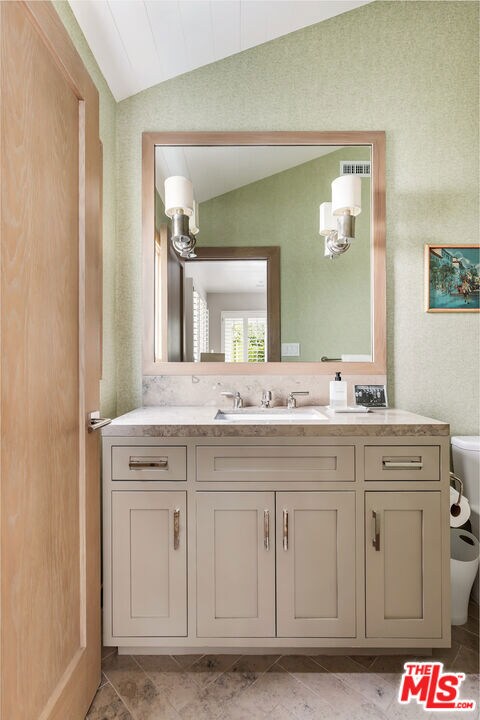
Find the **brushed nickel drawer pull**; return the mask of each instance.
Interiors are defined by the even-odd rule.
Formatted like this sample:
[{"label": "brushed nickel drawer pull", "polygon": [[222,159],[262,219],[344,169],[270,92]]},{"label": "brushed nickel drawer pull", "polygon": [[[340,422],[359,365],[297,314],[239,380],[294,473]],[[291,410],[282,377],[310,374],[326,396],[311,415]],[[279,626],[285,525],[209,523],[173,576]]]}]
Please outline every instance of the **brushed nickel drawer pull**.
[{"label": "brushed nickel drawer pull", "polygon": [[373,529],[373,535],[372,544],[376,551],[380,551],[380,532],[379,519],[378,515],[376,511],[372,511]]},{"label": "brushed nickel drawer pull", "polygon": [[288,551],[288,530],[289,532],[288,523],[288,510],[284,509],[283,512],[283,547],[284,551]]},{"label": "brushed nickel drawer pull", "polygon": [[174,550],[178,550],[180,543],[180,511],[178,508],[174,510]]},{"label": "brushed nickel drawer pull", "polygon": [[148,469],[153,469],[157,468],[168,469],[168,457],[146,456],[131,456],[129,459],[129,467],[131,470]]},{"label": "brushed nickel drawer pull", "polygon": [[423,461],[404,461],[382,460],[384,469],[423,469]]},{"label": "brushed nickel drawer pull", "polygon": [[269,510],[264,510],[264,546],[267,551],[271,550],[270,549],[270,514]]}]

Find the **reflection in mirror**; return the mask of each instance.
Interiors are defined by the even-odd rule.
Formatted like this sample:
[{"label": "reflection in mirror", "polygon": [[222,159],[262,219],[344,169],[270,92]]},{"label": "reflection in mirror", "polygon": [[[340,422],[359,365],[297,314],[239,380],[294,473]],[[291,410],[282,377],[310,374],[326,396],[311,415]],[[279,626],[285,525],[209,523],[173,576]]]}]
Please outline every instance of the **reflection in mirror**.
[{"label": "reflection in mirror", "polygon": [[268,358],[267,351],[267,326],[266,261],[239,260],[237,261],[211,261],[187,263],[185,269],[185,336],[186,340],[185,357],[187,361],[265,362]]},{"label": "reflection in mirror", "polygon": [[[155,147],[155,209],[156,231],[155,276],[155,361],[220,362],[264,362],[280,359],[284,362],[318,362],[325,358],[364,363],[372,360],[371,295],[371,145],[347,146],[227,146]],[[281,269],[275,302],[280,306],[279,316],[270,329],[266,262],[258,258],[221,259],[221,249],[252,250],[259,247],[279,247]],[[181,224],[182,198],[169,201],[165,215],[165,180],[174,176],[186,177],[196,205]],[[332,194],[332,182],[345,175],[351,176],[342,185],[341,201]],[[355,222],[345,212],[349,189],[355,196]],[[181,227],[187,249],[182,258],[180,244],[171,240]],[[202,256],[202,249],[219,249],[214,261]]]}]

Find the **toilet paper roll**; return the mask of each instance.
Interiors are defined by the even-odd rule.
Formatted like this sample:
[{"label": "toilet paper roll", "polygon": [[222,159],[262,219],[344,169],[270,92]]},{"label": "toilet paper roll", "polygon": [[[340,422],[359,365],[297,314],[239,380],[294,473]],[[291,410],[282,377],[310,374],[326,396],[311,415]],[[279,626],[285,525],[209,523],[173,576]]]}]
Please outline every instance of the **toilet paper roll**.
[{"label": "toilet paper roll", "polygon": [[462,496],[460,503],[460,513],[456,516],[452,515],[451,509],[452,505],[457,504],[459,495],[458,491],[454,488],[450,486],[450,527],[459,527],[466,523],[470,516],[471,511],[468,499]]}]

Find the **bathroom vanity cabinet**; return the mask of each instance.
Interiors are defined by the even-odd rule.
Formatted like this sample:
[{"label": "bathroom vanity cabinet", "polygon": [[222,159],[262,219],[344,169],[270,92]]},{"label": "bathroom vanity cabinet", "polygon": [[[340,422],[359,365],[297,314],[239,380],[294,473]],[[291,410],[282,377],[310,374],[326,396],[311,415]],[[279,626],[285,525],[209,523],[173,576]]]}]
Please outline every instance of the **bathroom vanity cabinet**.
[{"label": "bathroom vanity cabinet", "polygon": [[421,648],[450,646],[448,499],[449,440],[447,425],[394,410],[362,417],[315,423],[221,425],[212,422],[212,409],[185,409],[185,420],[169,419],[168,408],[150,408],[125,415],[103,431],[104,505],[104,643],[130,651],[134,648],[150,652],[284,648]]}]

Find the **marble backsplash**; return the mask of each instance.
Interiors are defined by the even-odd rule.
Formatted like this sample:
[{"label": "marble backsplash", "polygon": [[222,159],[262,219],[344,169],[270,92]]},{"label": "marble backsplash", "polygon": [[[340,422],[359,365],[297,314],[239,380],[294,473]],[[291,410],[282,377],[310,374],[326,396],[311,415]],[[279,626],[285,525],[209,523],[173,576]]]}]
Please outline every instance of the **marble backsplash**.
[{"label": "marble backsplash", "polygon": [[[288,392],[303,390],[310,392],[308,396],[298,398],[298,405],[327,405],[329,401],[329,382],[335,377],[334,373],[327,375],[273,375],[263,376],[239,375],[191,376],[143,376],[143,406],[206,406],[229,407],[232,403],[231,399],[221,396],[222,391],[240,391],[246,406],[260,406],[262,391],[267,389],[272,391],[274,406],[285,405]],[[342,378],[348,382],[348,403],[354,405],[354,384],[386,384],[386,375],[364,376],[346,375]]]}]

